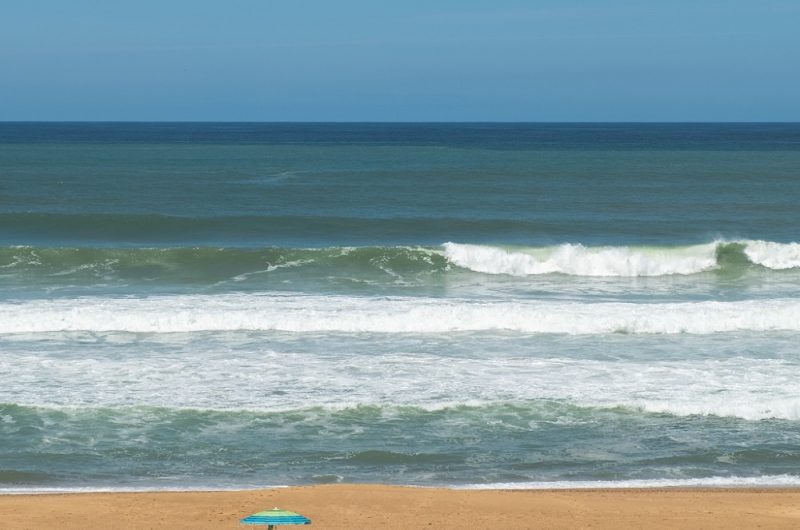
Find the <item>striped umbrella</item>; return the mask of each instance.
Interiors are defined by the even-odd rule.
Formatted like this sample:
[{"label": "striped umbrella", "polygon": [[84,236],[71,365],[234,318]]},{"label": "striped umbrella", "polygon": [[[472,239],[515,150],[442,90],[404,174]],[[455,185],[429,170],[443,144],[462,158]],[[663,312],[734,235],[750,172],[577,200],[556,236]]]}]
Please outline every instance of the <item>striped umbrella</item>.
[{"label": "striped umbrella", "polygon": [[258,512],[240,520],[241,524],[254,525],[268,525],[268,530],[272,530],[275,525],[299,525],[312,524],[310,519],[294,512],[274,508],[271,510]]}]

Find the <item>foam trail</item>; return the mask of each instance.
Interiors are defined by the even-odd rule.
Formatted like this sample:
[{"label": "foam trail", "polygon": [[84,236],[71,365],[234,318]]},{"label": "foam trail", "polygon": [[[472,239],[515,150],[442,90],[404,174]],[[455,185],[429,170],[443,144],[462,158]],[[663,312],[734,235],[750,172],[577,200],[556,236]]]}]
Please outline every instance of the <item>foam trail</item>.
[{"label": "foam trail", "polygon": [[443,244],[445,257],[457,266],[488,274],[506,274],[518,276],[558,273],[581,276],[621,276],[625,277],[670,275],[675,274],[689,275],[717,268],[716,254],[718,243],[713,243],[684,247],[643,248],[629,247],[588,247],[578,244],[564,244],[560,246],[510,250],[490,246],[449,243]]},{"label": "foam trail", "polygon": [[115,331],[165,333],[176,332],[253,330],[258,331],[321,332],[432,333],[499,330],[533,333],[586,334],[626,333],[683,333],[704,334],[720,332],[800,330],[800,300],[792,299],[650,304],[616,303],[591,303],[529,300],[509,301],[399,297],[364,297],[267,294],[229,294],[225,295],[183,295],[140,298],[87,298],[29,301],[0,304],[0,333],[27,333],[73,331]]}]

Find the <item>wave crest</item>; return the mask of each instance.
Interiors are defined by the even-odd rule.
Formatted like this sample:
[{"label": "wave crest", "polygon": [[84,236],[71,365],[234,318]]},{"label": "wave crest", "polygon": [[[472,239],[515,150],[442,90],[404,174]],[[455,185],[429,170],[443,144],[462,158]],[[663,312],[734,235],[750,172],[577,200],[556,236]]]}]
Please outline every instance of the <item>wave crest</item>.
[{"label": "wave crest", "polygon": [[800,268],[800,243],[795,242],[786,244],[778,243],[767,241],[748,241],[744,243],[744,253],[751,262],[772,269],[780,270],[785,269]]},{"label": "wave crest", "polygon": [[484,274],[522,276],[552,274],[593,277],[647,277],[697,274],[711,271],[734,272],[753,266],[782,271],[800,268],[800,243],[781,243],[758,240],[720,241],[688,246],[613,246],[595,247],[568,243],[547,247],[508,247],[448,242],[439,247],[408,246],[370,247],[288,248],[275,247],[249,248],[178,247],[174,248],[34,247],[24,246],[0,247],[0,282],[50,284],[132,281],[212,284],[227,281],[240,282],[246,280],[263,283],[273,273],[325,277],[338,274],[348,277],[403,278],[419,278],[446,273],[456,267]]},{"label": "wave crest", "polygon": [[717,241],[705,244],[676,247],[646,247],[624,246],[589,247],[579,244],[567,243],[550,247],[509,248],[448,242],[443,245],[444,256],[454,265],[480,273],[522,276],[557,273],[578,276],[615,277],[640,277],[674,275],[687,275],[717,270],[743,262],[778,270],[800,268],[800,243],[780,243],[756,240],[733,241],[735,242]]}]

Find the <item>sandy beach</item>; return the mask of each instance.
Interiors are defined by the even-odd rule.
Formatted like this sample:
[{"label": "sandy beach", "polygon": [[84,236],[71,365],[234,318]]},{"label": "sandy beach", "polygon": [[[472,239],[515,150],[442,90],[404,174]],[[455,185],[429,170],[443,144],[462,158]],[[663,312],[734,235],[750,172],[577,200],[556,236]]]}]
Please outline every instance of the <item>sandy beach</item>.
[{"label": "sandy beach", "polygon": [[0,528],[11,530],[49,528],[76,529],[216,529],[241,527],[237,520],[256,511],[278,507],[299,512],[311,518],[313,529],[383,528],[388,529],[430,528],[445,529],[589,528],[598,529],[646,528],[800,528],[800,489],[673,489],[476,491],[369,485],[325,485],[251,491],[127,493],[95,493],[0,496]]}]

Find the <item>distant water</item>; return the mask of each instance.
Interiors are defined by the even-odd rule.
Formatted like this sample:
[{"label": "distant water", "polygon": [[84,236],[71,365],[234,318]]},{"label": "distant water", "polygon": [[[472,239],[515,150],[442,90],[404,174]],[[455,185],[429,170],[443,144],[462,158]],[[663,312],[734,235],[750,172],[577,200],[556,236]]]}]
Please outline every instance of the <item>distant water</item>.
[{"label": "distant water", "polygon": [[0,490],[240,487],[346,481],[481,487],[770,484],[800,484],[800,124],[161,124],[2,123],[0,127]]}]

